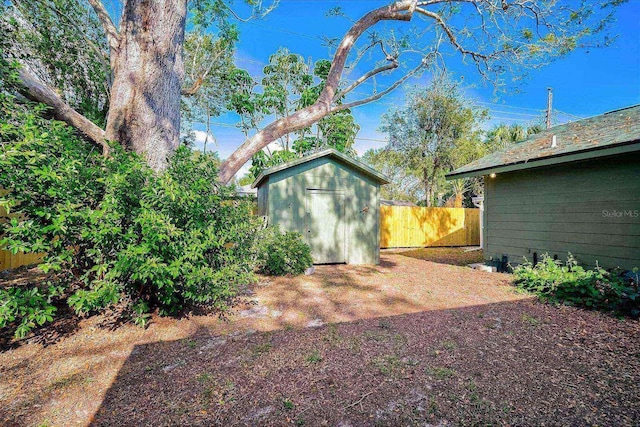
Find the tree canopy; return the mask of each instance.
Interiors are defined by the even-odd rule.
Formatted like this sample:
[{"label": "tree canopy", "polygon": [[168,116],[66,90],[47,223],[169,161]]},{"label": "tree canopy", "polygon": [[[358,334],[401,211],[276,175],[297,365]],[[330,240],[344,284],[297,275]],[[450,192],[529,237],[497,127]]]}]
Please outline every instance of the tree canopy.
[{"label": "tree canopy", "polygon": [[[236,101],[247,97],[250,91],[243,73],[233,70],[231,58],[237,34],[231,22],[240,18],[229,3],[219,0],[164,0],[160,3],[125,0],[117,17],[98,0],[12,0],[3,4],[2,28],[6,29],[11,41],[2,54],[9,59],[17,59],[22,65],[19,74],[24,96],[49,106],[53,115],[79,130],[87,138],[108,151],[106,140],[117,141],[126,148],[140,153],[155,170],[162,169],[179,144],[181,122],[206,114],[206,121],[226,104],[226,96]],[[372,10],[353,22],[350,29],[334,44],[332,61],[323,65],[324,83],[309,103],[293,106],[283,102],[288,94],[263,88],[269,110],[275,113],[273,121],[248,134],[246,141],[221,164],[220,180],[227,183],[250,158],[271,143],[303,130],[331,116],[333,121],[317,125],[325,135],[352,125],[340,112],[377,100],[394,90],[414,75],[446,65],[452,55],[459,57],[484,79],[499,88],[506,88],[510,77],[518,79],[527,68],[541,66],[578,48],[607,45],[614,39],[606,33],[614,10],[622,1],[587,2],[527,0],[400,0]],[[383,76],[388,83],[361,97],[356,89]],[[247,2],[253,9],[252,16],[262,16],[278,3]],[[289,56],[283,63],[273,64],[275,74],[289,67],[302,67],[302,63]],[[293,90],[303,81],[289,80],[285,84]],[[272,75],[263,84],[283,84]],[[330,15],[341,16],[340,8],[333,8]]]},{"label": "tree canopy", "polygon": [[[234,99],[230,104],[230,108],[240,116],[239,126],[247,137],[252,132],[259,132],[261,123],[268,117],[278,119],[289,116],[292,112],[315,103],[326,82],[327,74],[331,63],[327,60],[318,60],[311,70],[302,57],[283,48],[270,57],[269,64],[264,67],[264,76],[260,83],[256,82],[252,85],[244,85],[247,89],[242,96]],[[252,164],[247,181],[255,179],[263,169],[283,163],[292,159],[330,147],[350,155],[355,155],[353,148],[355,137],[359,129],[350,110],[346,109],[329,115],[321,119],[316,123],[292,133],[284,135],[252,156]],[[243,79],[250,79],[248,73],[243,72]],[[262,89],[257,92],[254,88]]]},{"label": "tree canopy", "polygon": [[466,101],[460,94],[457,86],[445,75],[439,75],[426,89],[416,89],[407,96],[404,108],[394,109],[383,115],[381,130],[389,135],[388,149],[397,153],[405,166],[421,183],[425,206],[432,206],[444,180],[445,173],[484,154],[480,125],[488,113]]}]

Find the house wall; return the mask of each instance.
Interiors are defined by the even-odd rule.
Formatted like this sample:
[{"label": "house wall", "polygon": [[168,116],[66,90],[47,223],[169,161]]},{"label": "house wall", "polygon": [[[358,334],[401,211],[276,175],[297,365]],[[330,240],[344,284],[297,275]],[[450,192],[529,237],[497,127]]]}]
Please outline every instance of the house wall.
[{"label": "house wall", "polygon": [[278,224],[282,230],[297,231],[306,237],[306,198],[307,190],[326,190],[341,191],[345,194],[346,250],[347,264],[379,264],[379,184],[370,179],[365,175],[329,157],[323,157],[277,172],[269,176],[268,188],[267,214],[269,224]]},{"label": "house wall", "polygon": [[535,252],[540,256],[545,252],[564,260],[570,251],[581,264],[592,266],[599,265],[608,268],[619,267],[629,269],[640,266],[640,152],[627,155],[499,174],[495,178],[485,177],[485,258],[500,260],[505,254],[512,264],[520,263],[524,257],[531,261]]}]

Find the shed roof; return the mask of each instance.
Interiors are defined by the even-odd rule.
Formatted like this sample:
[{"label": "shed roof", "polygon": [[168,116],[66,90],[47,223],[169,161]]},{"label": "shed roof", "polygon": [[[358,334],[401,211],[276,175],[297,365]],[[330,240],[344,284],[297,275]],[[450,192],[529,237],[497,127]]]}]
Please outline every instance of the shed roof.
[{"label": "shed roof", "polygon": [[[589,118],[556,126],[534,135],[521,142],[486,156],[455,170],[447,175],[447,179],[462,178],[511,171],[587,159],[640,150],[640,104]],[[551,146],[554,134],[556,138],[556,146]]]},{"label": "shed roof", "polygon": [[324,157],[331,157],[371,178],[375,181],[381,184],[386,184],[390,182],[389,179],[377,171],[367,165],[348,156],[334,149],[327,149],[282,164],[263,170],[250,187],[254,188],[260,185],[263,180],[268,176],[277,172],[302,164],[306,163],[312,160]]}]

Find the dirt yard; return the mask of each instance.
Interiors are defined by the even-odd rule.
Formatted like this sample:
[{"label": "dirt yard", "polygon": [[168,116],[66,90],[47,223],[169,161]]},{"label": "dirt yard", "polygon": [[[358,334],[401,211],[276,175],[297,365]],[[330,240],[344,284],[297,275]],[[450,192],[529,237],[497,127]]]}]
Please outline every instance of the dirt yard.
[{"label": "dirt yard", "polygon": [[54,343],[22,343],[0,353],[0,425],[119,425],[221,425],[393,426],[402,425],[640,425],[640,323],[582,310],[544,305],[513,291],[507,275],[486,273],[444,263],[450,255],[384,252],[381,266],[320,266],[314,275],[291,278],[266,279],[256,286],[247,304],[237,309],[228,321],[199,316],[177,320],[157,317],[146,331],[129,325],[110,330],[99,326],[101,319],[67,320],[61,336],[43,334]]}]

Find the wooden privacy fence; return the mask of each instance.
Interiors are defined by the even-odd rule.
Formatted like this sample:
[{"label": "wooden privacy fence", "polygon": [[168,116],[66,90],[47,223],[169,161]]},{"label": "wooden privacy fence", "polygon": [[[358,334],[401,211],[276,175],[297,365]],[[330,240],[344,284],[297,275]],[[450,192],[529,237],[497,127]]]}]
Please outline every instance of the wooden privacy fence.
[{"label": "wooden privacy fence", "polygon": [[11,269],[26,265],[35,264],[40,263],[42,259],[42,254],[30,254],[18,253],[14,255],[10,252],[2,249],[0,252],[0,271],[8,269]]},{"label": "wooden privacy fence", "polygon": [[[16,268],[21,266],[39,263],[42,259],[43,254],[26,254],[22,253],[12,254],[11,252],[0,247],[0,271]],[[6,210],[0,206],[0,222],[9,221],[12,215],[7,215]],[[0,189],[0,196],[5,193]]]},{"label": "wooden privacy fence", "polygon": [[480,209],[452,208],[435,208],[392,206],[380,206],[380,244],[382,248],[405,247],[418,247],[467,246],[480,246]]}]

